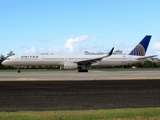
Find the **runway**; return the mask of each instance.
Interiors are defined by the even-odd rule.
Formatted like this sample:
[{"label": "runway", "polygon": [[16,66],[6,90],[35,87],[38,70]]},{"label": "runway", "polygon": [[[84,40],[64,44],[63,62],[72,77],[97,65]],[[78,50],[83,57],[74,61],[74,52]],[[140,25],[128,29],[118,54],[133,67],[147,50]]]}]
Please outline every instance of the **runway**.
[{"label": "runway", "polygon": [[147,80],[131,80],[133,81],[119,80],[115,81],[111,80],[106,81],[72,81],[64,82],[66,81],[60,82],[26,82],[0,82],[0,111],[37,111],[60,110],[83,110],[100,109],[123,108],[133,108],[156,107],[160,107],[160,80],[154,80],[151,81]]},{"label": "runway", "polygon": [[44,71],[44,70],[40,72],[26,72],[22,70],[22,72],[21,73],[17,73],[16,69],[14,72],[0,72],[0,81],[76,81],[89,80],[93,81],[94,80],[138,80],[160,80],[160,70],[150,70],[144,71],[140,70],[134,71],[97,71],[99,70],[94,71],[90,71],[87,73],[78,73],[78,72],[74,70],[64,71]]},{"label": "runway", "polygon": [[0,111],[37,111],[60,110],[82,110],[101,109],[124,108],[133,108],[156,107],[160,107],[160,88],[159,71],[116,71],[112,72],[102,71],[92,71],[89,73],[78,73],[74,71],[63,71],[61,72],[23,72],[19,74],[15,72],[0,72]]}]

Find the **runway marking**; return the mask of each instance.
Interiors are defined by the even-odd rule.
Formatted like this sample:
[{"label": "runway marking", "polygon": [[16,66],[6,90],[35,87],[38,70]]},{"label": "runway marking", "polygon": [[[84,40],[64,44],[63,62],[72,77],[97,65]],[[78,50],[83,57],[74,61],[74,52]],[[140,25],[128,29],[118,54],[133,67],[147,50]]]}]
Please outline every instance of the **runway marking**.
[{"label": "runway marking", "polygon": [[22,75],[26,78],[28,79],[26,80],[30,80],[26,75],[21,72]]}]

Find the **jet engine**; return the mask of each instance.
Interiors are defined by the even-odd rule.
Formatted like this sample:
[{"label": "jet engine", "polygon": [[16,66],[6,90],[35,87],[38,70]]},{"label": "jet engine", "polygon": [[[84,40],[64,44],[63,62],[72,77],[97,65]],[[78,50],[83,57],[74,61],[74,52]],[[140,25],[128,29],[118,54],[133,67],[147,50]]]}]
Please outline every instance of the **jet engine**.
[{"label": "jet engine", "polygon": [[78,67],[77,63],[71,63],[68,62],[64,63],[64,69],[68,69],[69,70],[73,69],[77,69]]}]

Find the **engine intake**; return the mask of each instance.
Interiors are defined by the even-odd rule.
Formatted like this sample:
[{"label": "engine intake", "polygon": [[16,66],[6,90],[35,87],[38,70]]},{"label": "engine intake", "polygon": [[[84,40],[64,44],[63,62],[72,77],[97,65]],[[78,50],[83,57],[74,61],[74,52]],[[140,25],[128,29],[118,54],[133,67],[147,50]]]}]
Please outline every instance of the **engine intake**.
[{"label": "engine intake", "polygon": [[64,64],[64,69],[69,70],[73,69],[77,69],[78,67],[77,63],[71,63],[67,62],[65,63]]}]

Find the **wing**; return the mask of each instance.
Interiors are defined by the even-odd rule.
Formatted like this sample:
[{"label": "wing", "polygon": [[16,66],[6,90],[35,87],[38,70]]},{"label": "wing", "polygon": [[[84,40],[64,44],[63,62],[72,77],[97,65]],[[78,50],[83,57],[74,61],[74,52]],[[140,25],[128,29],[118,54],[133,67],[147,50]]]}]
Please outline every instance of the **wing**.
[{"label": "wing", "polygon": [[89,59],[78,61],[73,62],[76,63],[80,65],[90,65],[94,62],[101,61],[103,58],[111,56],[113,52],[114,48],[114,46],[109,53],[109,54],[106,55],[101,57]]},{"label": "wing", "polygon": [[146,60],[148,58],[152,58],[157,56],[158,55],[153,55],[151,56],[143,56],[136,59],[139,60]]}]

